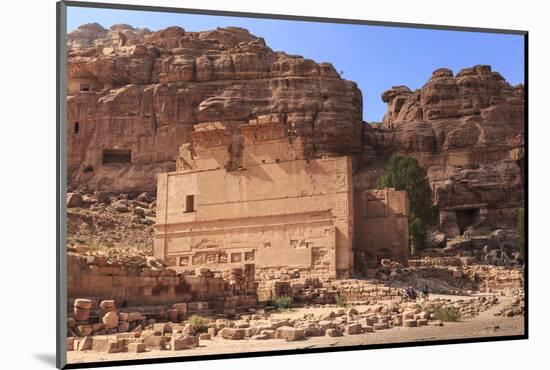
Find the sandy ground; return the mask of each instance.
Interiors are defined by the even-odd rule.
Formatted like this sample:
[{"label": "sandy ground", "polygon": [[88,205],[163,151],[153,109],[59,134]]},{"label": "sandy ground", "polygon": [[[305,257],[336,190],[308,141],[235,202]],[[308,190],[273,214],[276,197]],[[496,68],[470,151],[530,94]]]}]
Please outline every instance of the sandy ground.
[{"label": "sandy ground", "polygon": [[[201,341],[199,348],[177,351],[159,351],[155,350],[142,353],[122,353],[108,354],[89,351],[80,352],[76,351],[68,351],[67,356],[68,363],[94,362],[138,359],[162,357],[207,355],[278,350],[319,348],[342,346],[422,341],[519,335],[524,334],[524,316],[518,316],[510,318],[493,315],[513,300],[513,297],[501,296],[498,304],[481,313],[476,317],[453,323],[447,323],[443,326],[427,326],[415,328],[395,327],[391,329],[357,335],[338,337],[311,337],[301,341],[289,342],[280,339],[264,340],[226,340],[219,338]],[[302,308],[291,312],[274,314],[273,317],[282,318],[300,317],[306,313],[313,313],[318,314],[332,311],[332,308]],[[452,297],[454,299],[467,297]],[[438,296],[448,298],[452,296]],[[364,307],[356,306],[360,310]]]}]

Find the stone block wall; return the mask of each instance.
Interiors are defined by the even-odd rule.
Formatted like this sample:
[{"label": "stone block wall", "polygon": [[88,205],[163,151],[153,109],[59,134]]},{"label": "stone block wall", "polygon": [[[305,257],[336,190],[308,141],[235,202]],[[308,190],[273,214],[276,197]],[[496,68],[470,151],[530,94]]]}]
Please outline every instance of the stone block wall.
[{"label": "stone block wall", "polygon": [[[385,189],[381,190],[370,190],[354,193],[354,250],[365,254],[364,258],[368,267],[376,267],[384,259],[389,259],[405,264],[409,255],[407,195],[406,191],[397,191],[393,189]],[[362,258],[356,260],[356,268],[358,268]]]},{"label": "stone block wall", "polygon": [[228,271],[226,276],[216,276],[207,269],[200,269],[197,275],[191,275],[180,273],[170,269],[158,270],[109,262],[102,257],[72,255],[68,254],[68,276],[67,295],[69,300],[77,298],[110,299],[117,301],[120,307],[151,305],[165,305],[177,303],[208,302],[211,309],[218,309],[252,306],[256,304],[256,297],[257,284],[254,279],[254,273],[248,267],[243,270],[239,268]]}]

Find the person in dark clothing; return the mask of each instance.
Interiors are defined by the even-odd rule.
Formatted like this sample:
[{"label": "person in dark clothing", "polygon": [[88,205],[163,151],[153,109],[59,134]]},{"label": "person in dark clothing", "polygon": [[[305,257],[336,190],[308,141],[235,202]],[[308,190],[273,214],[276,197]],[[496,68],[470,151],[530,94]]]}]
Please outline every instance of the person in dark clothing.
[{"label": "person in dark clothing", "polygon": [[429,289],[427,285],[428,284],[424,284],[424,286],[422,290],[422,296],[424,299],[428,299],[429,295]]},{"label": "person in dark clothing", "polygon": [[410,284],[409,286],[406,290],[406,295],[408,299],[412,300],[416,300],[416,292],[412,286]]}]

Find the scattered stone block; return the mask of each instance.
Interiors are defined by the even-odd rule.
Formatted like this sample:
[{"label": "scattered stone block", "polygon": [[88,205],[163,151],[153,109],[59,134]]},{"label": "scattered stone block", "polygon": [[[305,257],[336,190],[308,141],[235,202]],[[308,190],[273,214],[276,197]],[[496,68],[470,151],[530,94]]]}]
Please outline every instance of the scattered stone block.
[{"label": "scattered stone block", "polygon": [[324,333],[319,326],[309,326],[311,327],[306,327],[304,330],[304,335],[307,337],[312,337],[323,336],[324,334]]},{"label": "scattered stone block", "polygon": [[174,351],[181,350],[198,347],[199,345],[199,337],[183,334],[173,334],[170,341],[171,350]]},{"label": "scattered stone block", "polygon": [[145,338],[144,339],[144,343],[146,346],[148,348],[156,350],[163,350],[165,349],[165,345],[168,341],[168,338],[163,336],[149,336]]},{"label": "scattered stone block", "polygon": [[211,338],[212,338],[210,333],[202,333],[198,335],[200,341],[201,340],[211,340]]},{"label": "scattered stone block", "polygon": [[68,337],[67,340],[67,351],[73,351],[75,347],[75,338],[73,337]]},{"label": "scattered stone block", "polygon": [[77,193],[68,193],[66,197],[66,204],[67,208],[71,208],[82,207],[84,206],[84,201],[81,195]]},{"label": "scattered stone block", "polygon": [[110,204],[110,197],[108,192],[102,191],[98,191],[96,194],[96,198],[98,203],[109,204]]},{"label": "scattered stone block", "polygon": [[163,335],[167,333],[172,333],[172,325],[169,323],[154,323],[152,329],[155,333],[160,333],[160,335]]},{"label": "scattered stone block", "polygon": [[343,335],[341,330],[336,328],[330,328],[326,330],[326,336],[333,337],[339,337]]},{"label": "scattered stone block", "polygon": [[226,339],[237,340],[244,339],[245,335],[245,333],[244,329],[230,328],[223,328],[218,332],[218,336],[220,336],[224,339]]},{"label": "scattered stone block", "polygon": [[363,332],[366,333],[374,332],[374,327],[372,326],[366,325],[368,326],[362,326]]},{"label": "scattered stone block", "polygon": [[267,339],[274,339],[275,337],[275,330],[271,329],[265,329],[261,331],[260,334],[263,335],[267,336],[266,340]]},{"label": "scattered stone block", "polygon": [[74,318],[68,318],[67,321],[67,327],[71,329],[72,329],[76,326],[76,322]]},{"label": "scattered stone block", "polygon": [[80,336],[88,336],[92,334],[93,332],[93,330],[91,325],[79,325],[77,326],[76,327],[76,333]]},{"label": "scattered stone block", "polygon": [[361,334],[362,332],[362,326],[358,323],[353,323],[355,324],[350,324],[345,327],[345,333],[348,335],[354,335]]},{"label": "scattered stone block", "polygon": [[417,327],[417,321],[413,319],[407,319],[403,321],[403,326],[406,327]]},{"label": "scattered stone block", "polygon": [[123,333],[128,332],[129,328],[129,323],[125,321],[119,321],[118,330],[119,333]]},{"label": "scattered stone block", "polygon": [[377,323],[373,324],[374,331],[375,330],[380,330],[389,329],[389,324],[386,322],[382,323]]},{"label": "scattered stone block", "polygon": [[74,300],[74,307],[76,307],[82,309],[91,309],[92,302],[88,299],[79,298]]},{"label": "scattered stone block", "polygon": [[92,345],[92,350],[97,352],[112,353],[117,353],[123,351],[124,347],[121,341],[121,345],[116,339],[110,338],[99,338],[95,337],[97,338],[93,338]]},{"label": "scattered stone block", "polygon": [[107,329],[118,328],[119,322],[119,318],[118,314],[114,311],[108,311],[102,318],[102,322],[105,326]]},{"label": "scattered stone block", "polygon": [[92,344],[93,340],[92,337],[88,336],[85,337],[81,338],[80,338],[76,347],[78,351],[82,351],[91,350],[92,348]]},{"label": "scattered stone block", "polygon": [[142,314],[139,312],[131,312],[133,313],[128,313],[127,321],[131,322],[136,321],[141,321],[142,319]]},{"label": "scattered stone block", "polygon": [[178,321],[179,313],[177,309],[170,309],[172,310],[168,310],[167,313],[168,320],[172,322],[176,322]]},{"label": "scattered stone block", "polygon": [[304,329],[300,329],[288,326],[284,326],[276,329],[275,334],[275,339],[283,339],[288,342],[291,341],[295,341],[300,340],[305,338]]},{"label": "scattered stone block", "polygon": [[133,353],[140,353],[145,352],[146,348],[146,344],[144,343],[129,343],[128,346],[128,352]]},{"label": "scattered stone block", "polygon": [[113,300],[103,300],[100,304],[99,306],[102,311],[106,313],[107,312],[109,312],[115,310],[116,306],[115,305],[115,301]]}]

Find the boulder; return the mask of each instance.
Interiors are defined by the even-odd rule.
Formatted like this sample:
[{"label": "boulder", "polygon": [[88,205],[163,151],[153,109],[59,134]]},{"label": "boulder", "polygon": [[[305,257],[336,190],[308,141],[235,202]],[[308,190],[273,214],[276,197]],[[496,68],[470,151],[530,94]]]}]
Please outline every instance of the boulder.
[{"label": "boulder", "polygon": [[98,191],[96,194],[96,198],[98,203],[109,204],[110,204],[110,197],[108,192],[102,191]]},{"label": "boulder", "polygon": [[67,208],[76,208],[83,207],[85,204],[83,199],[81,195],[77,193],[68,193],[66,197],[66,204]]},{"label": "boulder", "polygon": [[116,328],[118,328],[119,322],[119,318],[118,314],[114,311],[110,311],[103,315],[102,319],[102,323],[104,324],[107,329]]},{"label": "boulder", "polygon": [[218,332],[218,336],[220,336],[224,339],[226,339],[237,340],[244,339],[245,335],[245,330],[243,329],[231,328],[223,328]]}]

